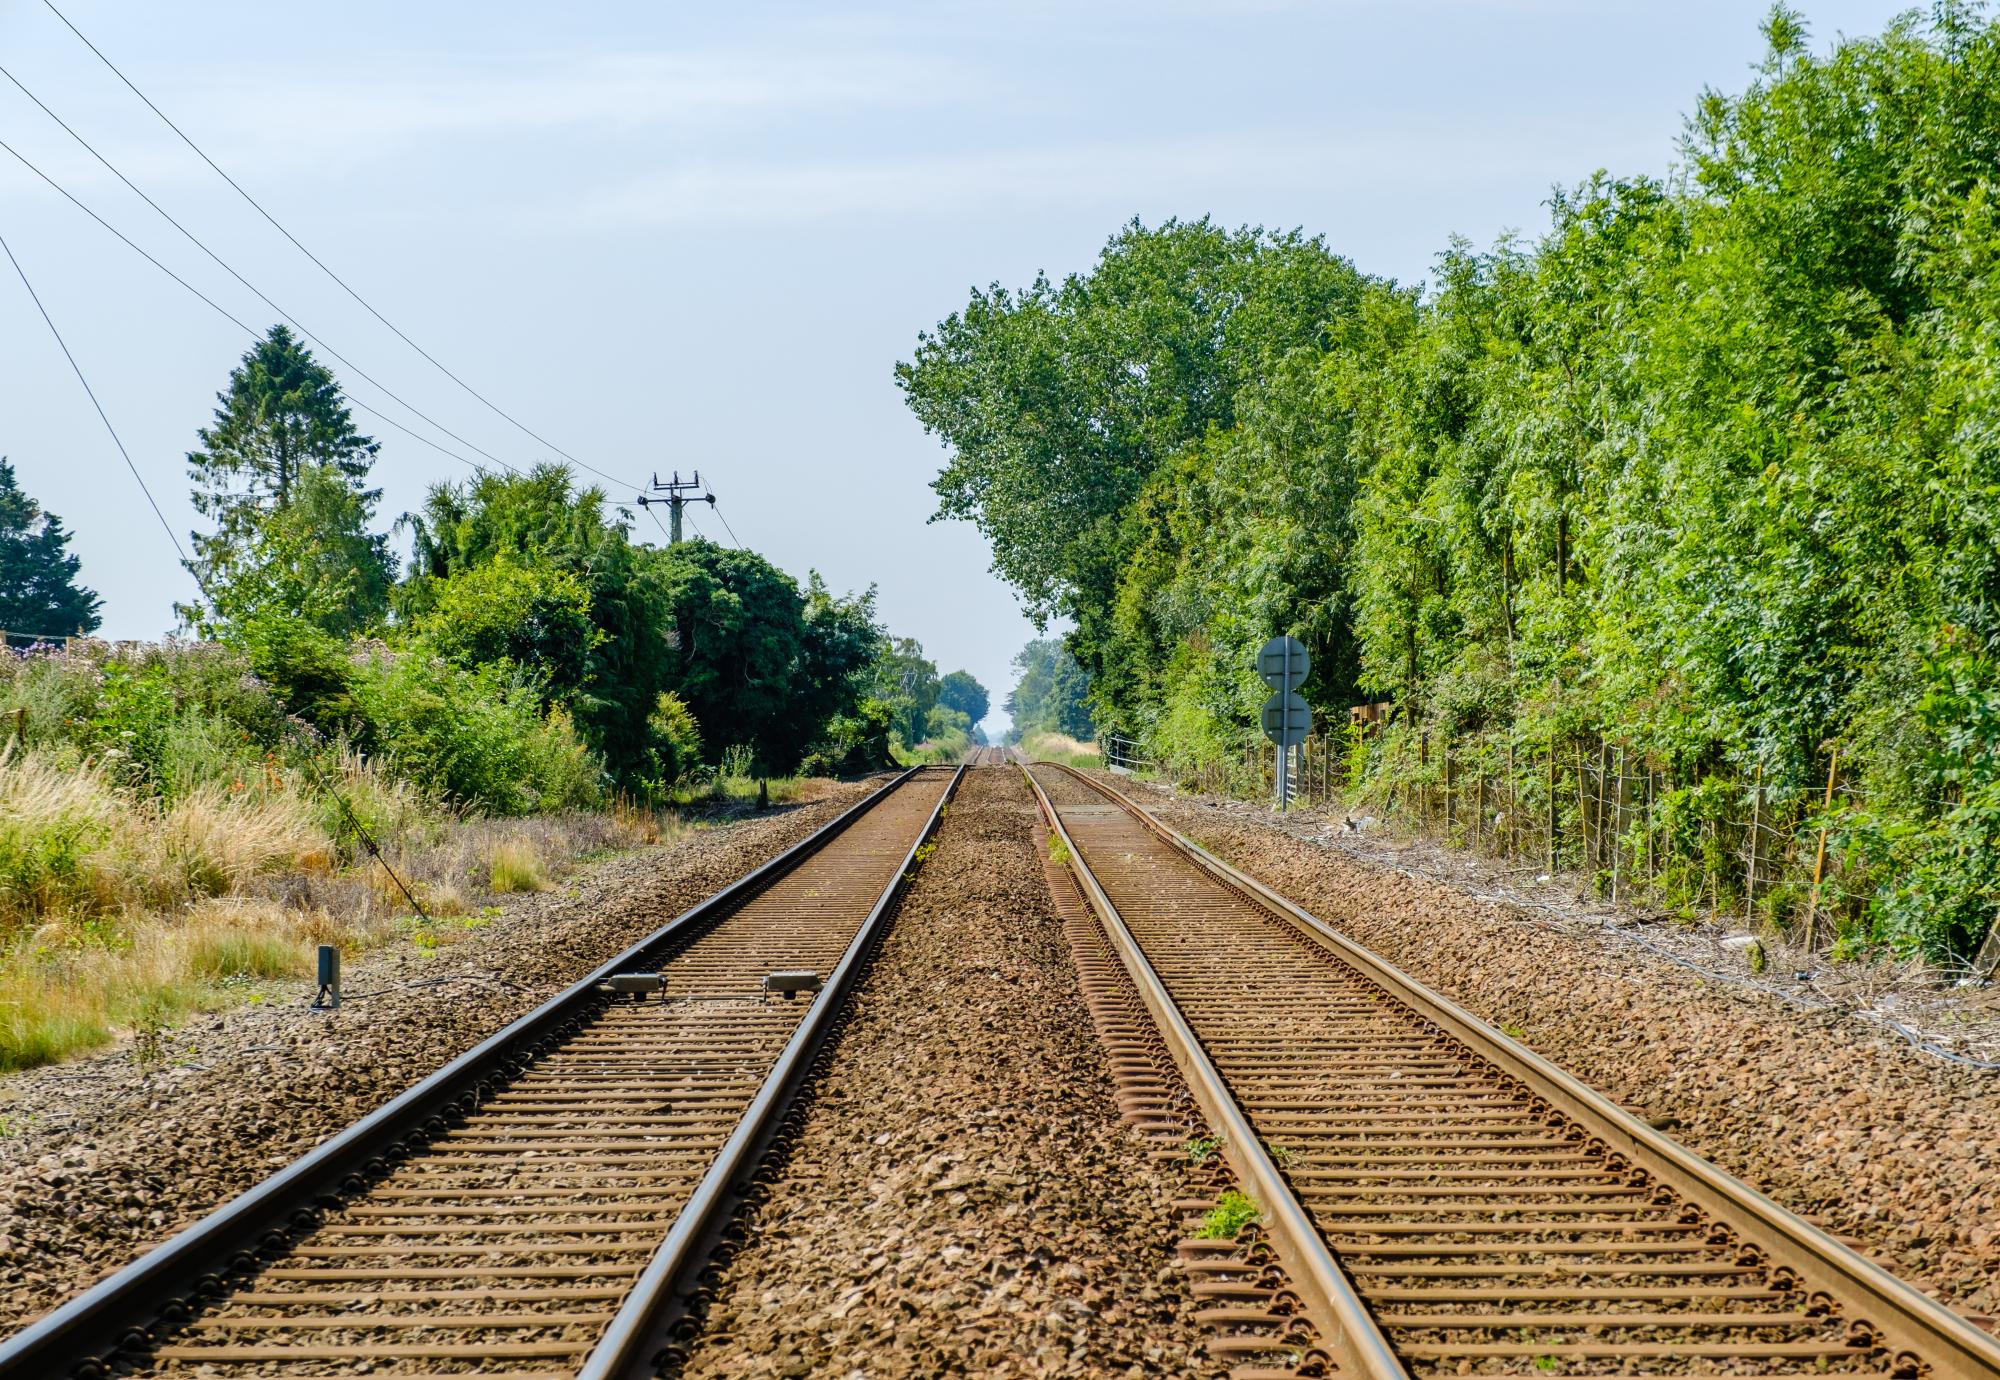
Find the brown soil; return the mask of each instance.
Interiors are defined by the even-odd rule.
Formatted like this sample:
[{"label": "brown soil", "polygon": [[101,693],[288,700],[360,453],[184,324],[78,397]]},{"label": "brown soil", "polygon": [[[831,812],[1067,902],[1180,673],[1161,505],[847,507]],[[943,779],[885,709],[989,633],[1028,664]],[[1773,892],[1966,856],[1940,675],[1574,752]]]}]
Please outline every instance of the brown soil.
[{"label": "brown soil", "polygon": [[1292,835],[1267,819],[1114,779],[1161,817],[1428,985],[1487,1019],[1790,1208],[1853,1242],[1893,1271],[1947,1303],[1987,1320],[2000,1312],[2000,1076],[1936,1060],[1895,1035],[1831,1011],[1804,1010],[1754,987],[1719,980],[1547,908],[1501,904]]},{"label": "brown soil", "polygon": [[693,903],[803,837],[880,783],[835,786],[813,803],[687,834],[672,843],[591,866],[551,892],[514,903],[484,926],[459,931],[459,942],[427,952],[401,943],[349,965],[344,982],[350,1001],[336,1012],[309,1011],[310,989],[262,993],[267,999],[168,1033],[158,1061],[141,1065],[130,1046],[4,1080],[0,1093],[0,1335],[16,1328],[246,1189],[655,929]]},{"label": "brown soil", "polygon": [[849,1023],[795,1126],[793,1144],[745,1219],[745,1243],[727,1264],[681,1375],[785,1377],[1184,1375],[1208,1372],[1173,1246],[1182,1229],[1169,1186],[1149,1165],[1144,1137],[1121,1122],[1110,1080],[1043,877],[1034,801],[1012,769],[971,771],[854,1002]]}]

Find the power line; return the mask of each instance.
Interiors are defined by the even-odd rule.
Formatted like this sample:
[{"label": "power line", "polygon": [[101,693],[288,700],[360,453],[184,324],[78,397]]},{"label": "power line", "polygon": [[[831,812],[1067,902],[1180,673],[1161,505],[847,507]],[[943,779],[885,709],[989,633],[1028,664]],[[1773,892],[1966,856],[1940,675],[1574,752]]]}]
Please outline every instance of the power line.
[{"label": "power line", "polygon": [[234,268],[130,179],[3,66],[0,73],[129,189],[226,272],[307,338],[349,369],[435,429],[496,464],[509,468],[513,467],[435,420],[363,370],[309,329]]},{"label": "power line", "polygon": [[[213,605],[214,598],[179,541],[77,361],[5,238],[0,236],[0,244],[74,372],[128,468],[181,559],[182,566]],[[302,758],[318,786],[336,801],[345,817],[372,856],[390,876],[418,916],[428,921],[428,913],[384,856],[374,838],[354,812],[346,798],[323,776],[309,746]]]},{"label": "power line", "polygon": [[729,535],[732,541],[737,547],[742,548],[743,544],[734,532],[726,517],[720,513],[719,506],[711,505],[712,510]]},{"label": "power line", "polygon": [[[0,148],[12,156],[98,224],[155,267],[254,340],[262,339],[262,333],[246,323],[134,241],[70,192],[12,146],[0,139]],[[349,403],[408,436],[480,472],[485,470],[479,463],[445,447],[366,404],[344,389],[340,395]],[[518,475],[520,470],[496,458],[495,463]]]},{"label": "power line", "polygon": [[209,156],[142,91],[49,0],[43,0],[48,9],[183,142],[289,242],[380,323],[470,395],[544,447],[581,468],[623,487],[634,486],[582,461],[540,436],[454,373],[387,318],[303,244]]},{"label": "power line", "polygon": [[154,498],[75,358],[4,237],[0,237],[0,247],[6,254],[89,398],[127,466],[180,557],[184,567],[189,565],[187,554],[170,524]]}]

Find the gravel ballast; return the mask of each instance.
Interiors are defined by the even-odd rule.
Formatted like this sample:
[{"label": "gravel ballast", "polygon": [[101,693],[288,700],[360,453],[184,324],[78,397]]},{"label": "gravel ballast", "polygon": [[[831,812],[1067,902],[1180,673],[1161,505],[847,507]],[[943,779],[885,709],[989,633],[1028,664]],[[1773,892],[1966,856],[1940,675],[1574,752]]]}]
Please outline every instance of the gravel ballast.
[{"label": "gravel ballast", "polygon": [[141,1067],[129,1046],[0,1081],[0,1334],[9,1333],[259,1181],[657,928],[685,908],[807,835],[879,785],[880,781],[833,786],[811,804],[684,834],[672,842],[589,866],[547,893],[516,902],[451,945],[426,952],[402,941],[350,964],[344,980],[351,999],[336,1012],[309,1011],[310,991],[296,988],[168,1032],[160,1060]]},{"label": "gravel ballast", "polygon": [[777,1377],[1188,1375],[1210,1372],[1173,1248],[1182,1228],[1169,1185],[1149,1165],[1145,1137],[1121,1121],[1113,1088],[1042,873],[1034,800],[1014,770],[970,771],[857,994],[848,1023],[796,1121],[791,1148],[758,1194],[679,1375]]},{"label": "gravel ballast", "polygon": [[1752,986],[1714,980],[1585,923],[1470,896],[1448,885],[1351,858],[1337,848],[1294,835],[1252,814],[1113,779],[1159,816],[1431,987],[1507,1031],[1720,1166],[1858,1247],[1894,1273],[1992,1329],[2000,1307],[2000,1077],[1927,1057],[1899,1037],[1837,1014],[1802,1010]]}]

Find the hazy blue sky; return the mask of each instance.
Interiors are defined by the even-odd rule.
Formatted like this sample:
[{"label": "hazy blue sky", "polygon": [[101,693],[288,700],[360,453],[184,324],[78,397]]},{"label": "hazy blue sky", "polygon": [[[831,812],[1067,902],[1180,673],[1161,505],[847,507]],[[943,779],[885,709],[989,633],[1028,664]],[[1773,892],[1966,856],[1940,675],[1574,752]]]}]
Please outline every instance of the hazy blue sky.
[{"label": "hazy blue sky", "polygon": [[[968,525],[926,525],[940,452],[903,409],[891,366],[974,285],[1082,269],[1122,220],[1201,216],[1319,232],[1366,270],[1415,281],[1453,232],[1480,242],[1540,225],[1547,188],[1593,171],[1663,171],[1684,112],[1702,86],[1739,87],[1759,54],[1761,3],[1725,0],[1397,0],[1393,3],[825,4],[268,3],[69,0],[62,7],[153,99],[313,249],[430,352],[557,446],[629,482],[672,467],[704,471],[740,539],[800,577],[817,567],[837,589],[877,584],[888,624],[1004,694],[1010,657],[1031,632]],[[249,279],[354,363],[461,435],[518,466],[547,454],[391,337],[262,223],[35,0],[0,0],[0,62]],[[246,339],[0,153],[0,223],[177,530],[193,527],[182,460]],[[68,522],[113,636],[158,635],[191,586],[17,280],[0,264],[0,442],[29,491]],[[0,137],[253,326],[274,315],[125,190],[17,90],[0,81]],[[380,438],[384,521],[465,467],[364,417]],[[1901,6],[1845,0],[1804,5],[1817,41],[1878,30]],[[374,388],[341,371],[357,397],[419,427]]]}]

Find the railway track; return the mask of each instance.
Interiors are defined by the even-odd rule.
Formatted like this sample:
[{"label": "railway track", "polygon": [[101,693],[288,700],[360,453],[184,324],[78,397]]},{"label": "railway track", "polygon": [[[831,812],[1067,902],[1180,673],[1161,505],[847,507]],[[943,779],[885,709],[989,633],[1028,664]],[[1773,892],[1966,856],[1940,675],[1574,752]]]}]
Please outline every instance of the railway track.
[{"label": "railway track", "polygon": [[678,918],[594,974],[255,1189],[0,1346],[0,1376],[196,1375],[221,1380],[270,1374],[613,1378],[649,1374],[677,1309],[845,998],[888,909],[964,771],[924,768],[905,773],[786,853]]},{"label": "railway track", "polygon": [[[1258,1227],[1282,1259],[1295,1303],[1237,1280],[1209,1321],[1241,1330],[1219,1352],[1259,1359],[1244,1373],[1269,1374],[1269,1360],[1379,1380],[1405,1375],[1710,1373],[1872,1375],[1907,1380],[2000,1376],[2000,1344],[1186,839],[1113,790],[1062,766],[1025,766],[1059,849],[1241,1183],[1262,1213]],[[1319,1336],[1313,1348],[1279,1337],[1287,1307],[1302,1308]],[[1190,1255],[1229,1245],[1188,1241]]]}]

